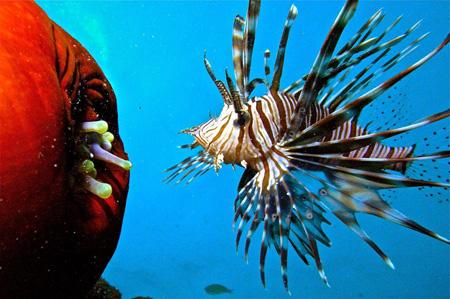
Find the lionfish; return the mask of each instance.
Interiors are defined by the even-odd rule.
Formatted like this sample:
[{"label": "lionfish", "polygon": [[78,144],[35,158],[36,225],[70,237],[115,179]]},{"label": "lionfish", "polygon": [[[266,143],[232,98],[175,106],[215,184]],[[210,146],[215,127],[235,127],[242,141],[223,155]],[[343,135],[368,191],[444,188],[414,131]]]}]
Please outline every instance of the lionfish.
[{"label": "lionfish", "polygon": [[[426,34],[415,39],[400,51],[389,55],[395,45],[406,39],[418,27],[417,23],[402,34],[386,40],[386,36],[400,22],[400,17],[376,36],[371,36],[385,15],[380,10],[373,14],[342,47],[336,51],[337,44],[344,29],[354,14],[359,1],[347,0],[333,24],[309,72],[286,88],[280,90],[280,80],[283,70],[286,45],[291,27],[297,15],[297,8],[292,4],[285,22],[275,61],[272,79],[269,64],[270,51],[266,50],[264,54],[265,78],[249,79],[257,21],[260,9],[260,0],[250,0],[246,19],[238,15],[234,20],[232,40],[232,52],[235,80],[225,71],[226,83],[217,79],[205,54],[204,61],[207,72],[223,98],[224,105],[220,115],[198,126],[182,131],[193,136],[196,141],[181,148],[203,148],[199,153],[166,170],[170,173],[165,181],[189,182],[213,169],[218,172],[223,163],[245,167],[234,203],[234,224],[238,223],[236,241],[237,250],[244,228],[248,227],[245,243],[245,259],[247,259],[252,236],[259,226],[263,227],[260,251],[260,277],[265,287],[265,259],[268,247],[272,244],[281,259],[281,273],[284,286],[288,291],[287,258],[289,244],[304,263],[308,264],[307,255],[312,258],[323,281],[328,285],[319,254],[317,242],[331,247],[330,240],[321,228],[323,223],[331,224],[324,216],[327,209],[363,240],[393,269],[393,264],[389,258],[359,225],[356,213],[370,214],[391,221],[449,244],[449,240],[413,221],[394,208],[380,196],[380,190],[407,187],[450,187],[447,183],[416,179],[406,175],[407,168],[415,161],[449,158],[450,151],[446,150],[422,155],[414,155],[415,146],[390,146],[383,144],[383,140],[405,133],[446,118],[450,115],[449,109],[402,127],[371,132],[367,126],[362,126],[358,120],[361,112],[390,88],[436,55],[450,40],[449,34],[442,43],[427,55],[394,76],[366,92],[362,92],[375,79],[390,69],[413,50]],[[267,86],[267,93],[261,97],[250,95],[259,84]],[[363,68],[349,80],[345,81],[348,71],[363,63]],[[382,66],[372,70],[377,63]]]}]

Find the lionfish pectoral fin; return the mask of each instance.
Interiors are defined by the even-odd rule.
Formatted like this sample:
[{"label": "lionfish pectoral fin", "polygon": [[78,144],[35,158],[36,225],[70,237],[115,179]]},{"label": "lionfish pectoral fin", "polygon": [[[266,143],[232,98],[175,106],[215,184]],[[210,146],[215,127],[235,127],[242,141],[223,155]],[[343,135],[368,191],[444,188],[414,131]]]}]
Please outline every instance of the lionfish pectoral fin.
[{"label": "lionfish pectoral fin", "polygon": [[326,204],[337,218],[343,223],[351,230],[355,233],[375,251],[383,260],[390,268],[395,269],[394,265],[390,259],[378,246],[360,226],[356,218],[355,212],[361,211],[355,207],[358,205],[352,198],[347,195],[348,191],[344,193],[338,189],[334,190],[329,188],[324,188],[321,193],[323,194],[321,198]]},{"label": "lionfish pectoral fin", "polygon": [[193,180],[209,171],[211,169],[215,167],[215,158],[206,152],[202,151],[196,155],[185,159],[179,163],[165,170],[164,172],[170,173],[162,182],[169,183],[178,178],[176,182],[177,184],[183,182],[181,181],[186,181],[186,184],[190,184]]},{"label": "lionfish pectoral fin", "polygon": [[239,222],[236,237],[236,247],[238,247],[245,226],[251,219],[251,224],[247,232],[244,255],[247,260],[251,238],[262,222],[263,226],[262,238],[260,252],[260,269],[261,281],[265,286],[265,278],[264,265],[268,248],[272,243],[280,257],[281,273],[284,286],[288,290],[287,260],[289,243],[302,260],[307,263],[306,255],[310,255],[315,261],[319,272],[323,280],[327,283],[318,251],[317,242],[318,241],[330,247],[331,243],[321,228],[322,223],[329,223],[323,216],[324,210],[317,202],[317,195],[313,194],[308,188],[295,178],[295,176],[286,169],[282,171],[269,161],[266,169],[256,171],[248,167],[244,173],[239,186],[239,191],[235,201],[235,212],[234,223]]},{"label": "lionfish pectoral fin", "polygon": [[[386,147],[383,154],[375,153],[366,158],[356,155],[351,158],[339,155],[315,154],[301,154],[279,144],[279,150],[289,157],[290,165],[295,171],[307,176],[320,183],[323,187],[319,192],[320,197],[316,199],[309,193],[306,197],[322,203],[332,211],[334,215],[371,247],[384,261],[389,267],[394,268],[392,261],[387,256],[359,225],[356,217],[356,213],[370,214],[395,223],[429,236],[445,243],[450,243],[447,239],[441,236],[412,220],[393,208],[381,198],[377,190],[387,188],[426,186],[435,187],[449,187],[449,184],[413,179],[400,174],[387,173],[383,169],[391,169],[401,173],[400,167],[392,166],[396,163],[405,163],[416,160],[442,158],[448,157],[449,153],[445,151],[429,155],[413,156],[414,147],[394,148]],[[307,245],[302,248],[293,244],[294,249],[301,257],[308,253],[315,257],[314,242],[308,243],[308,235],[312,234],[313,230],[307,230],[302,237],[301,232],[307,217],[302,217],[302,221],[296,220],[294,216],[291,220],[291,236],[296,236],[302,245]],[[316,175],[314,171],[319,171],[325,174],[326,179]],[[320,241],[320,235],[315,234],[312,239]],[[298,185],[305,191],[309,191],[299,181]],[[316,259],[316,264],[321,268],[320,259]],[[391,151],[395,151],[396,155],[392,154],[386,157]],[[299,222],[303,225],[293,225]]]},{"label": "lionfish pectoral fin", "polygon": [[223,153],[219,153],[214,156],[214,169],[217,175],[219,171],[222,167],[222,164],[224,160],[224,156]]},{"label": "lionfish pectoral fin", "polygon": [[195,142],[189,144],[185,144],[178,146],[178,148],[183,149],[193,149],[199,146],[200,145],[197,141],[193,141]]},{"label": "lionfish pectoral fin", "polygon": [[406,227],[443,242],[449,244],[449,240],[412,220],[397,210],[393,208],[385,201],[381,198],[377,191],[369,188],[367,188],[367,184],[359,185],[356,180],[349,175],[345,175],[333,179],[339,188],[335,190],[327,189],[327,196],[332,198],[333,200],[342,204],[350,211],[374,215],[378,217]]}]

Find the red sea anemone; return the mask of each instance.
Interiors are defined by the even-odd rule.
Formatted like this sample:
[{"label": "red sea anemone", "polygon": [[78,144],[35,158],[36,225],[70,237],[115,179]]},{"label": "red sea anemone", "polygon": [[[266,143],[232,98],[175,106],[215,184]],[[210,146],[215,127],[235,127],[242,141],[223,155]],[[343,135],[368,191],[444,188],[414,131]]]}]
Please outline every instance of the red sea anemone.
[{"label": "red sea anemone", "polygon": [[42,297],[79,298],[87,292],[99,277],[114,252],[120,232],[128,188],[130,163],[127,158],[118,130],[116,99],[111,86],[91,55],[74,39],[50,19],[34,2],[2,2],[0,8],[0,109],[0,298],[37,296]]}]

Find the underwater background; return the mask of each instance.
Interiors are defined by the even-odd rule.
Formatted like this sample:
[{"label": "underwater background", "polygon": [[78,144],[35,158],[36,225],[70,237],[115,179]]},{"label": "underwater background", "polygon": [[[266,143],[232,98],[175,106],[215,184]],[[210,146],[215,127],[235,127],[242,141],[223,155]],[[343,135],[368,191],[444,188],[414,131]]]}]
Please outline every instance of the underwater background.
[{"label": "underwater background", "polygon": [[[212,171],[188,185],[163,184],[163,170],[194,153],[176,147],[192,141],[189,137],[178,134],[179,130],[207,121],[209,112],[218,115],[224,103],[205,70],[202,59],[205,48],[218,77],[223,78],[223,69],[232,67],[231,52],[231,30],[235,14],[246,15],[247,1],[146,1],[52,2],[38,1],[50,17],[84,45],[97,61],[110,81],[117,95],[121,136],[133,165],[130,187],[123,229],[117,250],[103,276],[128,299],[138,295],[156,298],[212,298],[204,288],[212,284],[219,284],[231,289],[231,293],[215,294],[222,298],[450,298],[450,251],[447,245],[404,228],[374,217],[362,216],[360,223],[393,261],[397,270],[389,269],[369,247],[330,214],[325,215],[334,225],[324,227],[333,244],[330,249],[319,245],[322,259],[331,288],[324,285],[313,266],[306,267],[291,249],[289,256],[289,283],[292,297],[284,290],[280,274],[279,257],[270,249],[266,263],[267,289],[263,288],[259,276],[259,230],[252,243],[248,265],[244,262],[242,246],[236,256],[232,226],[233,202],[242,169],[222,168],[218,176]],[[309,70],[328,31],[344,1],[290,1],[263,1],[256,36],[251,77],[263,76],[263,51],[271,48],[273,61],[290,4],[295,3],[299,12],[288,42],[282,85],[287,86]],[[448,108],[450,96],[449,85],[449,46],[438,55],[377,100],[364,119],[384,127],[405,124]],[[346,41],[378,9],[382,7],[387,15],[379,29],[385,28],[400,14],[404,18],[391,35],[402,33],[417,21],[424,19],[415,36],[431,32],[418,48],[387,74],[391,76],[425,55],[444,39],[450,28],[450,1],[362,1],[341,40]],[[450,236],[448,191],[405,189],[382,194],[393,206],[413,219],[446,237]],[[396,143],[407,145],[418,143],[417,153],[448,149],[449,120],[410,133]],[[449,165],[446,160],[435,170],[435,164],[425,165],[425,178],[441,177],[440,181],[448,180]],[[256,95],[264,94],[264,88],[257,88]]]}]

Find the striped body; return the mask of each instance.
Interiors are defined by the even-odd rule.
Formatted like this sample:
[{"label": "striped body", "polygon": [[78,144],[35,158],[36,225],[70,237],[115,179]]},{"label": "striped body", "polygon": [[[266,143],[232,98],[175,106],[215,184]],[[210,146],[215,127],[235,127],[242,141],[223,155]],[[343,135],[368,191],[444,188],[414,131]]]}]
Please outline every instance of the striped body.
[{"label": "striped body", "polygon": [[[227,164],[239,164],[257,170],[261,170],[265,162],[272,159],[271,155],[275,154],[283,157],[282,149],[276,147],[290,126],[295,108],[299,99],[295,95],[278,92],[274,98],[270,93],[260,97],[254,97],[245,104],[250,116],[250,122],[245,126],[236,125],[237,117],[231,105],[224,105],[221,115],[197,127],[191,133],[199,144],[212,156],[223,154],[223,162]],[[361,148],[342,155],[351,158],[361,157],[366,158],[404,158],[409,156],[413,153],[414,146],[400,147],[391,147],[377,143]],[[327,137],[322,138],[321,142],[333,140],[341,140],[366,134],[365,130],[351,121],[347,121],[336,129]],[[303,127],[308,127],[330,114],[329,109],[321,105],[313,105],[306,115]],[[286,160],[282,168],[288,168],[289,164]],[[397,168],[403,169],[405,165],[398,163]]]},{"label": "striped body", "polygon": [[225,105],[221,113],[217,119],[213,119],[197,127],[192,133],[199,144],[207,150],[210,155],[215,156],[219,154],[223,154],[224,162],[228,164],[246,164],[252,167],[256,168],[259,161],[264,158],[281,139],[288,126],[294,110],[296,99],[291,95],[278,93],[276,98],[269,94],[262,97],[255,97],[246,104],[246,109],[249,113],[250,117],[249,123],[245,126],[240,126],[236,125],[236,121],[237,117],[231,105]]}]

